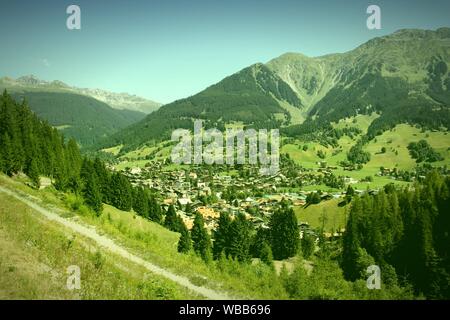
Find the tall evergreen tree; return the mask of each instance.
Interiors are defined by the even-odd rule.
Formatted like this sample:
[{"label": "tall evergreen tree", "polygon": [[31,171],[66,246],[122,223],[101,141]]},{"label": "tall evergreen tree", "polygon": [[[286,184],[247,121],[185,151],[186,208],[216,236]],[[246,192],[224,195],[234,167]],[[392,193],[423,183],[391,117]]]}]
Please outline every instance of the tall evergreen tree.
[{"label": "tall evergreen tree", "polygon": [[190,251],[192,247],[192,243],[190,235],[188,230],[184,224],[183,222],[183,224],[180,237],[178,244],[178,252],[182,253],[186,253]]},{"label": "tall evergreen tree", "polygon": [[98,215],[100,215],[103,209],[102,199],[100,190],[97,183],[97,179],[95,175],[92,175],[86,179],[83,191],[83,196],[85,200],[85,203]]},{"label": "tall evergreen tree", "polygon": [[300,237],[297,219],[293,210],[286,205],[282,205],[280,209],[273,213],[269,224],[270,228],[271,246],[274,258],[280,260],[288,258],[296,255],[299,249],[300,243]]},{"label": "tall evergreen tree", "polygon": [[148,199],[148,208],[149,212],[148,213],[148,218],[152,221],[161,224],[162,220],[162,211],[161,207],[154,196],[152,194]]},{"label": "tall evergreen tree", "polygon": [[231,223],[229,227],[228,236],[229,245],[227,254],[241,262],[245,262],[249,261],[250,257],[251,233],[251,225],[243,213],[239,213],[236,217]]},{"label": "tall evergreen tree", "polygon": [[31,159],[29,164],[26,169],[26,173],[31,180],[32,180],[33,184],[36,188],[39,188],[40,186],[40,182],[39,169],[37,163],[38,162],[34,159]]},{"label": "tall evergreen tree", "polygon": [[263,241],[262,244],[260,253],[260,257],[261,261],[269,266],[274,267],[273,262],[273,257],[271,248],[267,241]]},{"label": "tall evergreen tree", "polygon": [[111,187],[109,197],[112,205],[121,210],[126,211],[130,211],[132,207],[132,188],[130,183],[126,177],[121,174],[122,173],[116,172],[118,173],[113,174],[111,180]]},{"label": "tall evergreen tree", "polygon": [[211,261],[211,242],[209,234],[204,225],[203,215],[196,213],[192,230],[191,231],[191,236],[193,244],[194,251],[205,261]]},{"label": "tall evergreen tree", "polygon": [[230,242],[229,235],[229,229],[231,222],[230,217],[228,213],[223,213],[223,211],[220,215],[218,222],[218,225],[214,232],[214,236],[213,255],[214,259],[218,259],[222,253],[229,253],[229,246]]},{"label": "tall evergreen tree", "polygon": [[180,231],[177,221],[177,213],[176,215],[175,207],[172,205],[170,205],[167,210],[165,217],[164,223],[164,227],[165,227],[170,230],[173,231],[177,232]]},{"label": "tall evergreen tree", "polygon": [[149,209],[148,206],[148,194],[144,188],[140,187],[136,187],[135,190],[134,196],[133,207],[134,211],[143,217],[148,218]]}]

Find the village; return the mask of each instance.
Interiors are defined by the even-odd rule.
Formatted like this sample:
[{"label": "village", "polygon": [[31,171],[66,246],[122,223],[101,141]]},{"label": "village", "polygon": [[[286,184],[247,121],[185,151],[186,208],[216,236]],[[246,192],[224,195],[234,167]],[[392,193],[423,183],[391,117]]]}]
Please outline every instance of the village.
[{"label": "village", "polygon": [[[252,222],[256,228],[268,228],[268,223],[271,215],[279,206],[282,201],[286,201],[292,206],[302,207],[307,204],[308,196],[315,191],[302,191],[296,188],[294,193],[291,188],[307,184],[317,184],[330,175],[331,171],[326,168],[294,170],[296,173],[292,175],[293,169],[286,165],[277,173],[271,176],[267,176],[258,174],[258,168],[248,165],[243,165],[233,169],[223,167],[199,165],[189,166],[175,170],[165,170],[166,162],[155,160],[147,163],[145,167],[126,168],[123,172],[134,186],[140,185],[148,188],[158,196],[164,209],[173,205],[178,215],[182,218],[188,229],[192,228],[196,211],[203,216],[207,228],[211,231],[215,229],[221,213],[226,212],[233,218],[239,213],[244,213],[248,220]],[[342,191],[330,192],[320,192],[320,201],[343,198],[345,197],[345,191],[342,187]],[[316,234],[307,222],[299,222],[301,233]],[[356,183],[354,179],[344,179],[346,184]]]}]

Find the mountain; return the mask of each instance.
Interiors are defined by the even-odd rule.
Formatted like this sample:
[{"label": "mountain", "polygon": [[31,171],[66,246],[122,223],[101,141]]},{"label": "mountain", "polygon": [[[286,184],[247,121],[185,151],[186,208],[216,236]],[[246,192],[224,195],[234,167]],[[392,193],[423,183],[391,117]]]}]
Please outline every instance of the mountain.
[{"label": "mountain", "polygon": [[[376,112],[382,115],[370,125],[369,135],[374,136],[400,122],[408,122],[435,128],[442,126],[448,128],[450,124],[450,77],[448,71],[450,60],[450,28],[442,28],[435,31],[423,30],[401,30],[387,36],[373,39],[352,51],[344,54],[330,55],[306,61],[304,57],[297,55],[286,55],[272,61],[267,65],[291,86],[304,101],[312,101],[308,106],[308,118],[323,124],[328,124],[352,115]],[[307,126],[296,125],[300,132]]]},{"label": "mountain", "polygon": [[120,141],[135,146],[143,143],[150,139],[168,139],[172,130],[178,128],[192,128],[192,119],[203,119],[205,127],[215,127],[223,130],[226,124],[235,123],[242,123],[257,128],[274,128],[291,124],[292,115],[297,116],[303,107],[302,102],[291,87],[265,65],[259,63],[246,68],[237,73],[226,78],[220,82],[191,97],[179,100],[164,106],[138,123],[120,132],[109,139],[107,143],[115,143]]},{"label": "mountain", "polygon": [[90,97],[71,93],[57,92],[29,92],[27,91],[22,93],[14,92],[10,95],[17,101],[26,100],[30,108],[39,118],[44,119],[59,130],[66,138],[74,138],[83,147],[90,146],[98,142],[100,139],[110,135],[142,119],[146,115],[135,111],[125,110],[117,110],[112,108],[106,104]]},{"label": "mountain", "polygon": [[144,118],[146,114],[156,110],[160,105],[149,100],[127,94],[113,93],[97,89],[82,89],[71,87],[60,81],[47,82],[31,75],[14,79],[6,77],[0,79],[0,90],[6,89],[18,101],[25,99],[28,103],[30,108],[41,118],[46,120],[53,126],[57,128],[68,138],[75,138],[81,146],[86,147],[93,145],[102,139]]},{"label": "mountain", "polygon": [[0,88],[6,88],[10,91],[33,91],[58,92],[64,92],[78,94],[88,96],[105,103],[114,109],[123,110],[128,110],[140,112],[148,114],[158,109],[162,104],[147,99],[126,93],[115,93],[104,90],[72,87],[59,80],[52,81],[50,82],[38,79],[38,78],[32,75],[28,75],[14,79],[7,77],[0,78]]},{"label": "mountain", "polygon": [[375,112],[381,115],[369,128],[369,133],[374,134],[401,122],[410,122],[432,127],[450,127],[450,79],[448,68],[450,61],[450,28],[440,28],[435,31],[404,29],[387,36],[375,38],[349,52],[312,58],[298,53],[287,53],[264,64],[259,63],[246,68],[195,95],[164,106],[138,123],[114,135],[105,144],[122,144],[136,146],[150,140],[167,139],[174,128],[192,128],[192,119],[197,118],[205,120],[205,125],[223,129],[226,124],[238,122],[250,127],[261,128],[282,127],[286,134],[294,135],[313,130],[349,116]]}]

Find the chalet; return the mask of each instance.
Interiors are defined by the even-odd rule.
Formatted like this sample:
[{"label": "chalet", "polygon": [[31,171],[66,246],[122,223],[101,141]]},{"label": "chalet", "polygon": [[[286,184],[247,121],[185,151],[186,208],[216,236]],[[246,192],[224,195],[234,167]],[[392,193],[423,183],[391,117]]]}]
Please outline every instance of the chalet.
[{"label": "chalet", "polygon": [[138,175],[142,173],[142,169],[138,167],[135,167],[131,169],[130,172],[130,173],[134,175]]}]

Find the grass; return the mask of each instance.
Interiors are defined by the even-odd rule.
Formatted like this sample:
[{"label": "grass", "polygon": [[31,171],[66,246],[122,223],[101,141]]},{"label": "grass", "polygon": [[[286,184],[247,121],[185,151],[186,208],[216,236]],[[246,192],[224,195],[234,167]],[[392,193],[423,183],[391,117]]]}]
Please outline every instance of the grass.
[{"label": "grass", "polygon": [[227,261],[220,263],[216,261],[205,263],[196,255],[192,251],[188,254],[181,254],[177,252],[177,245],[179,234],[170,231],[157,224],[138,216],[133,212],[123,212],[106,204],[102,216],[98,217],[88,211],[84,210],[82,205],[79,210],[67,213],[70,204],[65,201],[67,196],[57,192],[51,188],[37,191],[24,185],[22,179],[12,179],[0,174],[0,184],[17,189],[39,199],[48,207],[66,208],[64,215],[69,216],[79,220],[84,224],[92,226],[101,234],[107,235],[136,255],[148,261],[177,274],[185,276],[190,279],[192,283],[200,283],[210,288],[226,292],[231,296],[242,298],[269,299],[282,299],[287,297],[281,283],[276,278],[276,274],[268,267],[261,263],[254,265],[247,265],[232,261]]},{"label": "grass", "polygon": [[[364,150],[371,154],[371,160],[365,164],[362,170],[350,171],[343,170],[339,165],[341,161],[346,160],[347,153],[359,137],[352,138],[345,136],[340,138],[338,142],[339,148],[325,147],[316,143],[296,140],[294,143],[283,145],[281,149],[281,153],[288,153],[292,159],[305,168],[310,168],[315,169],[319,168],[318,162],[322,161],[326,161],[329,166],[338,166],[338,169],[333,170],[334,174],[353,178],[359,180],[368,176],[373,176],[373,182],[359,182],[353,186],[358,189],[364,190],[368,188],[379,188],[389,183],[393,183],[405,186],[405,182],[393,180],[388,177],[381,177],[377,176],[381,166],[388,168],[395,168],[403,170],[412,170],[416,165],[415,160],[411,158],[407,147],[410,142],[416,142],[422,139],[427,140],[431,146],[443,156],[445,160],[433,163],[434,166],[450,165],[450,136],[447,132],[441,131],[427,131],[423,132],[419,129],[406,124],[399,124],[394,129],[385,132],[381,135],[377,137],[364,146]],[[374,114],[370,116],[364,115],[360,115],[342,120],[333,126],[338,128],[342,128],[346,126],[352,126],[360,128],[365,133],[369,125],[377,116]],[[324,151],[327,157],[323,160],[316,155],[318,150]],[[307,151],[303,151],[302,146],[306,144],[308,147]],[[321,187],[319,186],[309,186],[308,190]],[[387,149],[385,153],[381,153],[382,146]]]},{"label": "grass", "polygon": [[[99,248],[91,240],[78,235],[72,234],[70,230],[47,220],[18,200],[4,194],[0,194],[0,275],[0,299],[157,299],[186,299],[199,298],[198,296],[164,278],[152,274],[143,268]],[[79,266],[81,273],[81,289],[72,291],[67,289],[67,268],[73,265]]]},{"label": "grass", "polygon": [[310,205],[306,208],[300,207],[294,207],[294,211],[299,222],[307,222],[311,227],[315,228],[320,229],[324,226],[324,231],[327,232],[335,231],[345,227],[346,220],[346,213],[347,207],[339,207],[338,205],[343,199],[331,199],[333,200],[324,201],[318,204],[314,205]]},{"label": "grass", "polygon": [[112,154],[112,155],[117,156],[119,153],[122,147],[122,145],[117,145],[119,146],[116,146],[108,148],[101,150],[101,151]]}]

